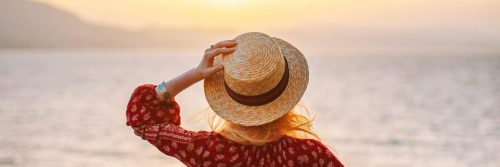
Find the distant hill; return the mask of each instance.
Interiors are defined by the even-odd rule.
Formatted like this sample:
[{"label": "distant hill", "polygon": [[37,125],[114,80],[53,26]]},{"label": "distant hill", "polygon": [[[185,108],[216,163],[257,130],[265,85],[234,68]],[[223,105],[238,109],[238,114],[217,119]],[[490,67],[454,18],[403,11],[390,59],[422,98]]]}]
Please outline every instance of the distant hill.
[{"label": "distant hill", "polygon": [[207,33],[203,32],[175,30],[161,29],[154,29],[137,32],[128,31],[115,27],[105,26],[88,23],[69,13],[45,4],[37,2],[21,0],[0,0],[0,48],[77,48],[100,47],[104,48],[115,47],[121,48],[126,47],[143,47],[184,46],[190,44],[196,43],[196,39],[206,37]]},{"label": "distant hill", "polygon": [[[98,25],[87,22],[68,12],[43,3],[24,0],[0,0],[0,48],[145,48],[166,48],[173,49],[194,48],[199,49],[207,46],[215,41],[232,38],[243,32],[235,33],[220,31],[203,31],[191,29],[147,28],[140,31],[128,31],[117,27]],[[265,33],[285,39],[300,48],[306,53],[313,54],[374,54],[378,53],[385,54],[481,54],[499,53],[500,31],[490,27],[481,27],[453,25],[442,27],[429,27],[410,29],[389,24],[384,27],[371,26],[341,25],[335,25],[316,26],[304,25],[293,27],[278,28]]]}]

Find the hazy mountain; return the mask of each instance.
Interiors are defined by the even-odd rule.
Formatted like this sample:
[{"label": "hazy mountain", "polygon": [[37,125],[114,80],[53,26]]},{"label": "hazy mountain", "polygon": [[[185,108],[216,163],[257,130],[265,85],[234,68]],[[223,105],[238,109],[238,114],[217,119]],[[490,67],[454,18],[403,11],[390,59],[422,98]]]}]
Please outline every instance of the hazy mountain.
[{"label": "hazy mountain", "polygon": [[[116,27],[106,26],[89,23],[68,12],[43,3],[21,0],[0,0],[0,48],[125,48],[148,47],[177,48],[189,47],[199,49],[207,46],[217,40],[232,38],[239,33],[225,32],[227,33],[187,29],[150,28],[139,31],[128,31]],[[493,28],[476,28],[469,26],[451,25],[444,27],[422,26],[426,28],[414,29],[402,28],[388,23],[385,27],[380,28],[369,26],[339,25],[335,24],[316,27],[312,25],[307,25],[270,30],[268,34],[285,39],[310,54],[365,53],[393,53],[397,54],[406,53],[456,54],[469,53],[499,53],[500,32]]]},{"label": "hazy mountain", "polygon": [[166,46],[175,47],[195,43],[194,38],[198,39],[207,36],[206,32],[187,31],[162,29],[153,29],[136,32],[127,31],[116,27],[105,26],[88,23],[69,13],[45,4],[36,2],[21,0],[0,0],[0,48],[75,48],[98,47],[159,47]]}]

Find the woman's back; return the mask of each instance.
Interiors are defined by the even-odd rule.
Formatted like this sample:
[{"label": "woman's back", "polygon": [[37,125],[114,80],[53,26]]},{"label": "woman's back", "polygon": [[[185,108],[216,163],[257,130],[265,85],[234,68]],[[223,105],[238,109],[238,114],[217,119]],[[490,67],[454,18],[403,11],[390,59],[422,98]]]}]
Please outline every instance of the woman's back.
[{"label": "woman's back", "polygon": [[137,88],[132,95],[126,111],[127,119],[127,125],[130,125],[134,130],[135,134],[146,140],[152,144],[165,154],[176,158],[188,166],[298,166],[342,166],[335,156],[321,143],[312,139],[300,139],[284,136],[276,141],[267,143],[263,145],[244,145],[232,141],[215,132],[197,131],[191,131],[183,129],[180,125],[180,110],[179,106],[176,102],[168,103],[158,100],[154,89],[155,85],[144,85]]}]

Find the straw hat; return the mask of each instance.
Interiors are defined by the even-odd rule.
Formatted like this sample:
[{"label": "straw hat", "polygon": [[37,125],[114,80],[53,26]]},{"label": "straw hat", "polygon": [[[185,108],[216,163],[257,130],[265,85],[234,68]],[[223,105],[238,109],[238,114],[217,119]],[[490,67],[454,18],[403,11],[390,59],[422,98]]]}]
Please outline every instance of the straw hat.
[{"label": "straw hat", "polygon": [[235,39],[238,44],[235,51],[231,54],[223,56],[217,56],[214,61],[214,64],[224,64],[224,70],[216,73],[204,81],[204,88],[206,99],[213,110],[221,117],[233,123],[248,126],[255,126],[269,123],[279,118],[294,108],[301,98],[305,91],[308,83],[308,67],[306,59],[300,51],[285,41],[278,38],[271,37],[265,34],[257,32],[250,32],[239,35]]}]

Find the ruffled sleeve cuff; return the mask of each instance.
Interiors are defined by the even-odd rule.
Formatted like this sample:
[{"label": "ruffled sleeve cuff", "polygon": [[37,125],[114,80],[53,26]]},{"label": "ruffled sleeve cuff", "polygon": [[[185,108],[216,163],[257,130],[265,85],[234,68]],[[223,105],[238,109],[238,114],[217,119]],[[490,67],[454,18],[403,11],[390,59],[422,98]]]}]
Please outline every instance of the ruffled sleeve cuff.
[{"label": "ruffled sleeve cuff", "polygon": [[161,100],[157,93],[155,89],[157,85],[146,84],[138,87],[134,90],[127,106],[126,115],[127,119],[126,124],[133,127],[136,126],[157,124],[164,123],[171,123],[178,126],[180,125],[180,108],[175,100],[167,101]]}]

